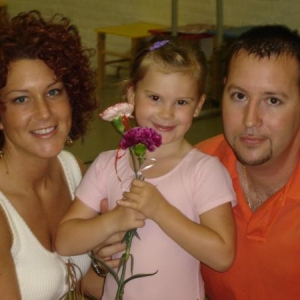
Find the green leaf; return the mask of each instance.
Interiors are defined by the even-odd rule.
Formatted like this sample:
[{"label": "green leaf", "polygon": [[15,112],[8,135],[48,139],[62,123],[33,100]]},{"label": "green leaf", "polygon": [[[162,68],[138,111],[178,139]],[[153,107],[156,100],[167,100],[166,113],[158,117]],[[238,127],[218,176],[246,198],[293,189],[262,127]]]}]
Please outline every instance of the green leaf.
[{"label": "green leaf", "polygon": [[145,153],[146,153],[146,149],[147,149],[145,145],[141,143],[138,143],[140,144],[135,144],[137,145],[133,146],[133,149],[135,154],[138,158],[140,157],[144,157]]},{"label": "green leaf", "polygon": [[107,264],[103,260],[99,259],[93,255],[91,254],[89,254],[90,257],[95,260],[100,264],[105,267],[108,271],[114,278],[117,284],[119,284],[120,281],[118,276],[117,272],[116,272]]},{"label": "green leaf", "polygon": [[157,272],[146,274],[136,274],[126,279],[123,284],[124,286],[130,281],[137,278],[147,277],[152,276],[156,274],[157,274],[158,271],[155,271]]},{"label": "green leaf", "polygon": [[114,126],[117,130],[117,131],[123,135],[125,131],[125,127],[122,121],[122,117],[118,117],[120,118],[113,119],[113,121],[112,122]]}]

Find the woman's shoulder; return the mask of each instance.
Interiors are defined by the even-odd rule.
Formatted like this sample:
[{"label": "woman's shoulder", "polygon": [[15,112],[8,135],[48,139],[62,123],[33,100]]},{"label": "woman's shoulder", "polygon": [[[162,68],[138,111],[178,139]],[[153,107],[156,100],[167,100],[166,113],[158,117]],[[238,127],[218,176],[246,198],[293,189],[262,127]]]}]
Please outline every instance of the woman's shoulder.
[{"label": "woman's shoulder", "polygon": [[58,158],[62,166],[63,170],[64,173],[67,179],[68,183],[71,188],[72,191],[76,188],[80,181],[81,181],[84,167],[80,166],[80,165],[78,161],[73,154],[68,151],[64,150],[58,155]]},{"label": "woman's shoulder", "polygon": [[[1,242],[0,253],[6,249],[11,249],[12,243],[12,236],[11,227],[9,223],[8,217],[8,213],[1,202],[0,200],[0,234]],[[2,253],[1,256],[2,258]]]}]

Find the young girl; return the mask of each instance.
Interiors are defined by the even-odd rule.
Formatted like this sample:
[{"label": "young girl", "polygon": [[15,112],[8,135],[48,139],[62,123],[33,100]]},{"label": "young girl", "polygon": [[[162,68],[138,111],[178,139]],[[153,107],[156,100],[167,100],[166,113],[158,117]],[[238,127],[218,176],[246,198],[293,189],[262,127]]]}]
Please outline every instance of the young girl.
[{"label": "young girl", "polygon": [[[63,255],[72,255],[86,252],[107,240],[115,233],[138,227],[140,239],[134,239],[131,249],[134,259],[134,273],[152,273],[158,270],[155,275],[130,281],[125,288],[124,300],[204,300],[204,289],[199,267],[199,260],[218,271],[223,271],[229,268],[233,261],[235,253],[235,229],[230,202],[235,200],[230,178],[225,169],[218,160],[195,149],[183,138],[191,125],[193,118],[198,116],[205,99],[204,91],[206,72],[206,64],[204,55],[197,45],[173,39],[156,42],[138,54],[133,63],[130,78],[125,86],[128,102],[134,104],[136,120],[139,126],[154,128],[162,137],[162,145],[153,152],[146,152],[147,159],[155,158],[156,162],[152,167],[143,171],[144,180],[133,180],[128,191],[125,191],[117,176],[124,179],[133,178],[133,172],[129,153],[118,160],[118,176],[115,170],[115,150],[101,153],[88,170],[76,193],[76,198],[69,211],[63,219],[57,234],[56,246],[59,253]],[[116,293],[116,284],[112,276],[108,275],[105,285],[103,300],[113,300]],[[101,200],[108,198],[109,212],[99,216]]]}]

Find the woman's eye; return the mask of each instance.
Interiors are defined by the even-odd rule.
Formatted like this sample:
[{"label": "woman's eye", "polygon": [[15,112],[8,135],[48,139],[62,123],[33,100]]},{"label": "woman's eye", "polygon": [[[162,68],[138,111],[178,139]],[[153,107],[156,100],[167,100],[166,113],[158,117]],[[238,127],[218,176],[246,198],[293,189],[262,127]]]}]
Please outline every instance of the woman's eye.
[{"label": "woman's eye", "polygon": [[27,97],[24,96],[20,96],[20,97],[15,98],[13,102],[18,103],[24,103],[26,101]]},{"label": "woman's eye", "polygon": [[48,92],[48,96],[52,96],[50,97],[55,96],[60,94],[60,90],[58,89],[53,89]]}]

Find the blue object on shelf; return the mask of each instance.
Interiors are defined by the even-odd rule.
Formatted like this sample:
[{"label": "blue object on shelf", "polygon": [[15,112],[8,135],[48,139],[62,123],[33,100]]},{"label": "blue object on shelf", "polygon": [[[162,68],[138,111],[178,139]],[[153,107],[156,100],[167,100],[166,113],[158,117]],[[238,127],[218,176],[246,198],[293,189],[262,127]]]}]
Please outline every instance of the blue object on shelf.
[{"label": "blue object on shelf", "polygon": [[[249,25],[245,26],[238,27],[224,28],[223,31],[223,36],[226,38],[236,38],[243,33],[255,27],[255,25]],[[216,30],[208,30],[207,33],[216,34]]]}]

